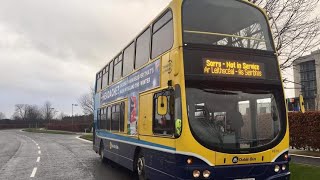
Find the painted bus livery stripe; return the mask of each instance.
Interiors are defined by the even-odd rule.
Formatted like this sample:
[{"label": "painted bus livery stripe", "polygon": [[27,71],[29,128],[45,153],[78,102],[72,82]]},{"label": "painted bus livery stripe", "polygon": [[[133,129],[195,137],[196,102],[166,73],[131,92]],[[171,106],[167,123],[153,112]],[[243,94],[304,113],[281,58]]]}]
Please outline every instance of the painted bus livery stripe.
[{"label": "painted bus livery stripe", "polygon": [[168,146],[160,145],[155,143],[151,143],[146,141],[136,139],[115,134],[109,133],[110,132],[101,131],[97,130],[96,132],[98,137],[104,139],[106,139],[133,145],[147,148],[164,152],[166,152],[174,154],[178,154],[196,157],[196,158],[200,159],[206,163],[210,166],[215,166],[209,160],[197,154],[189,152],[177,151],[175,150],[177,149]]},{"label": "painted bus livery stripe", "polygon": [[109,132],[101,131],[97,131],[97,135],[103,137],[104,137],[111,140],[127,143],[135,145],[142,146],[153,147],[159,149],[157,148],[165,149],[171,151],[175,151],[176,149],[171,147],[158,144],[145,141],[132,138],[119,135],[110,133]]}]

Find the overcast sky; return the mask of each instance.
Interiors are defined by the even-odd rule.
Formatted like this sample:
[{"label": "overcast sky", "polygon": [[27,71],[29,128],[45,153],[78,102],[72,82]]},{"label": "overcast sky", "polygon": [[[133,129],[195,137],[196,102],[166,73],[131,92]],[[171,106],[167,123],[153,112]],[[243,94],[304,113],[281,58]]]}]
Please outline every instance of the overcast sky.
[{"label": "overcast sky", "polygon": [[[4,112],[7,117],[11,117],[14,111],[14,104],[34,104],[41,105],[48,100],[52,102],[54,108],[60,112],[71,114],[71,104],[76,103],[80,95],[89,92],[89,88],[94,85],[95,74],[104,65],[130,41],[171,1],[169,0],[73,0],[0,0],[0,112]],[[77,106],[74,113],[81,113],[81,109]]]},{"label": "overcast sky", "polygon": [[[81,94],[89,92],[89,88],[94,85],[95,74],[104,65],[144,28],[170,1],[166,0],[69,0],[56,0],[52,1],[38,0],[0,0],[0,112],[4,112],[7,117],[11,117],[14,111],[14,104],[34,104],[41,105],[47,100],[52,101],[54,109],[71,115],[71,103],[77,103],[78,98]],[[77,106],[74,113],[81,113],[81,109]]]}]

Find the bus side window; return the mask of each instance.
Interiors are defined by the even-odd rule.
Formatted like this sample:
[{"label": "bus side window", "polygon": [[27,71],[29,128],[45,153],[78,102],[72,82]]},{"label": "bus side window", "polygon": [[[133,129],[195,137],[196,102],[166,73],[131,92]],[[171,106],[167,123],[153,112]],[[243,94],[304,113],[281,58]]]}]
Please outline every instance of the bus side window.
[{"label": "bus side window", "polygon": [[[163,92],[159,92],[154,95],[153,102],[153,132],[154,134],[171,135],[174,133],[174,107],[173,103],[174,99],[174,96],[166,95],[165,96]],[[159,115],[157,109],[157,107],[162,106],[157,103],[163,103],[163,102],[167,103],[167,104],[163,106],[167,107],[167,110],[165,115]],[[163,96],[167,98],[167,100],[160,102],[161,100],[162,99],[157,97],[162,96]]]},{"label": "bus side window", "polygon": [[117,105],[113,105],[112,108],[111,126],[111,130],[115,131],[119,131],[119,127],[120,115],[120,107],[117,103]]},{"label": "bus side window", "polygon": [[122,74],[122,52],[114,61],[114,81],[116,81],[121,78]]},{"label": "bus side window", "polygon": [[97,74],[96,87],[96,92],[97,92],[101,90],[101,86],[102,82],[101,84],[101,78],[102,72],[100,72]]},{"label": "bus side window", "polygon": [[103,72],[102,81],[102,88],[106,87],[108,84],[109,69],[108,65],[104,68]]},{"label": "bus side window", "polygon": [[111,84],[113,81],[113,67],[114,61],[112,60],[109,65],[109,83],[107,84]]},{"label": "bus side window", "polygon": [[154,23],[152,33],[152,44],[151,57],[152,59],[167,51],[172,47],[173,43],[173,24],[172,13],[173,12],[169,11],[158,20]]},{"label": "bus side window", "polygon": [[108,106],[106,110],[107,114],[106,125],[106,129],[109,130],[111,129],[111,108],[109,105],[109,108]]},{"label": "bus side window", "polygon": [[140,67],[149,61],[150,53],[150,28],[149,28],[143,32],[137,39],[136,44],[136,50],[135,67],[136,69]]},{"label": "bus side window", "polygon": [[101,129],[101,109],[98,109],[97,112],[97,117],[98,125],[98,129]]},{"label": "bus side window", "polygon": [[135,47],[135,43],[133,42],[124,50],[123,61],[123,76],[125,76],[132,72],[134,68],[134,59]]},{"label": "bus side window", "polygon": [[101,120],[100,118],[101,122],[101,129],[106,129],[106,109],[104,108],[105,109],[101,109]]},{"label": "bus side window", "polygon": [[120,128],[120,132],[124,132],[124,125],[125,127],[124,123],[124,120],[125,116],[124,118],[125,112],[125,104],[123,101],[120,105],[120,124],[119,122]]}]

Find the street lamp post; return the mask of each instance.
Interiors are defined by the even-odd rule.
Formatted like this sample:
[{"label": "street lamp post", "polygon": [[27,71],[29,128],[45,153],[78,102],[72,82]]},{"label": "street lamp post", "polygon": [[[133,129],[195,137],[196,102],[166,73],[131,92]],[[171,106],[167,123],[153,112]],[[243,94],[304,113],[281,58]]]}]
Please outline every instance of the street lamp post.
[{"label": "street lamp post", "polygon": [[78,104],[72,104],[72,132],[74,130],[74,126],[73,117],[73,106],[78,106]]}]

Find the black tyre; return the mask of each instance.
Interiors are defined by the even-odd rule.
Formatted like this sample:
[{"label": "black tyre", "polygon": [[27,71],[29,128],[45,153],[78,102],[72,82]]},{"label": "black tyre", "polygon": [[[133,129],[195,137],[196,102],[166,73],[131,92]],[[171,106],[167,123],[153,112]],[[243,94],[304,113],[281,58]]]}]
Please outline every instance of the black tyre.
[{"label": "black tyre", "polygon": [[142,152],[140,150],[140,152],[136,161],[136,170],[138,177],[139,180],[146,180],[147,178],[146,179],[145,166],[145,159]]},{"label": "black tyre", "polygon": [[106,158],[104,156],[104,145],[102,141],[100,144],[99,155],[100,153],[100,158],[101,162],[106,162]]}]

